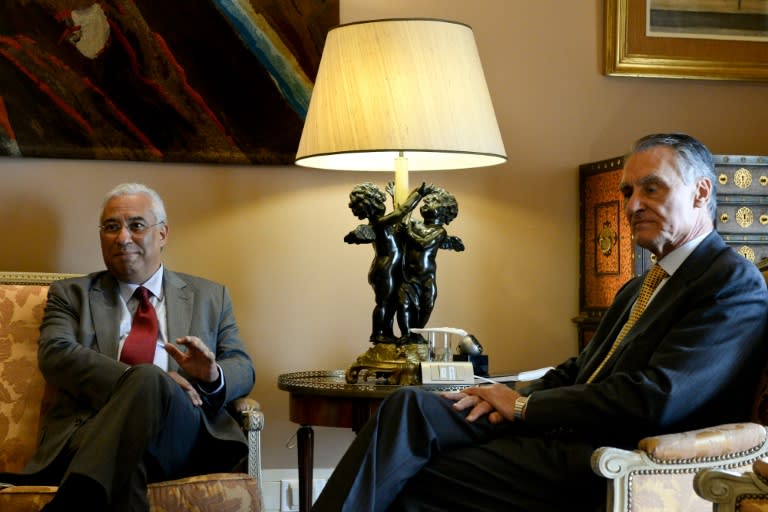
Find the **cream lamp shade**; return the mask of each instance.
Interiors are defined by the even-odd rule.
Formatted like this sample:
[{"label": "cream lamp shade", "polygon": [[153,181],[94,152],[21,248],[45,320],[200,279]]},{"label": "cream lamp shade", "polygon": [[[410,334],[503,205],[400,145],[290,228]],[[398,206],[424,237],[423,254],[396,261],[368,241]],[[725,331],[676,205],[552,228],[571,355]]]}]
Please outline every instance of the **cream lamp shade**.
[{"label": "cream lamp shade", "polygon": [[326,169],[365,171],[395,171],[395,203],[399,204],[408,192],[407,171],[462,169],[502,164],[507,159],[471,27],[461,23],[435,19],[386,19],[341,25],[328,32],[296,158],[296,165]]}]

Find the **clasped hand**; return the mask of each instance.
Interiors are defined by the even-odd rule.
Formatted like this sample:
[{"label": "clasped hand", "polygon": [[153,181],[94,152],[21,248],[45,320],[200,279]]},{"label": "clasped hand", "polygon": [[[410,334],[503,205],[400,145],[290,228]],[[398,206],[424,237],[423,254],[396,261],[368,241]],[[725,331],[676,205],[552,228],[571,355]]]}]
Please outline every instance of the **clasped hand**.
[{"label": "clasped hand", "polygon": [[472,423],[486,414],[490,424],[497,424],[507,421],[514,421],[514,407],[515,401],[521,394],[503,384],[493,384],[491,385],[475,386],[464,389],[459,392],[445,392],[440,394],[444,397],[454,401],[453,408],[458,411],[470,410],[465,418]]},{"label": "clasped hand", "polygon": [[[209,383],[216,382],[219,378],[219,370],[215,358],[215,354],[208,349],[199,337],[191,336],[186,336],[176,340],[177,344],[185,346],[187,350],[183,352],[171,343],[165,343],[165,349],[168,353],[188,375],[203,383]],[[189,396],[195,406],[201,406],[203,402],[196,389],[183,377],[175,372],[169,372],[170,376],[180,385]]]}]

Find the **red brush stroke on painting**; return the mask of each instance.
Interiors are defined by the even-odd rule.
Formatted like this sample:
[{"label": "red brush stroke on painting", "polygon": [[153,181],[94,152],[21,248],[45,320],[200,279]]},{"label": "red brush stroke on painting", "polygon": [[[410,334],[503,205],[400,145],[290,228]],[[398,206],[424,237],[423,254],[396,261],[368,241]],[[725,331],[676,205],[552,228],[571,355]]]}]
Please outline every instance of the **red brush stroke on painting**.
[{"label": "red brush stroke on painting", "polygon": [[0,126],[4,130],[6,138],[12,141],[16,141],[16,137],[11,124],[10,121],[5,104],[5,102],[2,96],[0,96]]},{"label": "red brush stroke on painting", "polygon": [[66,27],[60,36],[57,42],[60,46],[64,41],[64,40],[70,37],[74,33],[82,29],[80,25],[71,25],[73,26]]},{"label": "red brush stroke on painting", "polygon": [[106,94],[86,77],[84,77],[82,82],[101,97],[109,107],[114,115],[123,123],[125,127],[141,141],[152,154],[158,157],[162,157],[164,155],[139,128],[111,101]]},{"label": "red brush stroke on painting", "polygon": [[[0,47],[0,56],[4,57],[23,73],[61,109],[83,127],[88,134],[93,134],[94,130],[90,123],[77,112],[72,106],[59,96],[45,83],[22,63],[10,52],[6,49]],[[152,154],[157,157],[163,157],[162,153],[138,127],[109,99],[105,93],[86,77],[81,78],[85,86],[101,97],[108,106],[113,114],[146,148]],[[52,55],[47,55],[47,62],[39,58],[28,50],[25,46],[35,44],[30,39],[26,38],[15,39],[0,35],[0,43],[22,53],[42,69],[55,74],[56,69],[72,71],[64,62]],[[10,131],[10,124],[6,110],[3,106],[0,116],[0,122],[6,131]]]},{"label": "red brush stroke on painting", "polygon": [[62,21],[70,19],[71,17],[72,10],[71,9],[67,10],[60,11],[55,14],[54,15],[54,19],[57,21]]},{"label": "red brush stroke on painting", "polygon": [[[132,71],[141,81],[154,90],[181,115],[184,116],[184,110],[164,88],[161,84],[142,73],[140,64],[135,50],[119,27],[110,18],[109,22],[112,32],[127,54],[131,63]],[[176,70],[183,88],[210,119],[219,131],[235,146],[235,142],[227,132],[224,126],[205,102],[200,94],[189,84],[184,70],[168,47],[165,41],[159,34],[153,33],[154,38],[164,55]]]},{"label": "red brush stroke on painting", "polygon": [[148,86],[153,89],[175,110],[181,114],[184,110],[174,101],[173,97],[166,93],[162,86],[154,80],[149,78],[141,72],[141,66],[135,50],[126,37],[118,25],[116,25],[112,19],[108,19],[111,30],[113,34],[128,56],[133,74]]},{"label": "red brush stroke on painting", "polygon": [[[0,55],[4,57],[33,82],[38,88],[42,92],[50,98],[57,106],[77,123],[89,134],[93,134],[93,129],[89,122],[85,119],[70,105],[17,59],[10,52],[3,48],[0,51]],[[0,36],[0,43],[14,47],[26,53],[29,58],[44,65],[43,63],[19,44],[13,44],[12,38]]]},{"label": "red brush stroke on painting", "polygon": [[235,141],[228,135],[224,126],[213,112],[208,106],[202,97],[189,83],[187,79],[186,73],[166,44],[165,40],[159,34],[153,33],[154,38],[170,62],[177,71],[185,90],[208,116],[221,132],[234,145]]}]

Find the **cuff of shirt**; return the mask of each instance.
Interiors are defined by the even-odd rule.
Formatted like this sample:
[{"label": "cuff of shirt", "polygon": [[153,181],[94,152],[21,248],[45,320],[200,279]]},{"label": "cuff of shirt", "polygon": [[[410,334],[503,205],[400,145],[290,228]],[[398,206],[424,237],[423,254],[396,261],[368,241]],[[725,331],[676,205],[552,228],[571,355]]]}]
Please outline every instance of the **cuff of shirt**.
[{"label": "cuff of shirt", "polygon": [[221,367],[217,363],[217,367],[219,371],[219,377],[217,381],[211,383],[198,385],[199,391],[205,395],[214,395],[220,392],[224,387],[224,377],[223,372]]}]

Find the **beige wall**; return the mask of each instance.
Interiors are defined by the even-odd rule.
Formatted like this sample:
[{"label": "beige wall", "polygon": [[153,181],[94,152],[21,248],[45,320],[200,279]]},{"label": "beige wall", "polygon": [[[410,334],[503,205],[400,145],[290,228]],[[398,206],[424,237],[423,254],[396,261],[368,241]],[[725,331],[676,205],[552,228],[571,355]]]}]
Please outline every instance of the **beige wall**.
[{"label": "beige wall", "polygon": [[[577,165],[625,153],[633,139],[652,131],[681,130],[702,138],[716,154],[768,154],[765,121],[768,117],[768,84],[609,77],[601,76],[602,1],[598,0],[342,0],[342,21],[411,16],[447,18],[465,22],[474,30],[510,161],[502,166],[478,170],[415,175],[410,182],[434,181],[458,196],[461,214],[448,230],[465,241],[466,253],[443,252],[438,258],[439,296],[432,323],[462,327],[476,334],[491,357],[492,371],[533,368],[558,362],[576,352],[576,332],[570,320],[578,309],[578,232]],[[243,335],[256,362],[258,377],[253,396],[262,402],[267,418],[265,440],[265,468],[295,468],[296,452],[285,445],[296,427],[287,420],[287,396],[275,387],[279,373],[309,369],[343,368],[367,348],[373,295],[366,281],[371,249],[344,244],[341,237],[358,223],[346,206],[350,187],[369,178],[383,185],[391,176],[319,171],[290,167],[240,167],[53,160],[0,159],[0,218],[3,222],[0,262],[1,270],[86,272],[102,268],[96,226],[102,193],[121,181],[138,180],[153,186],[165,197],[170,218],[170,241],[165,259],[168,267],[210,277],[230,286]],[[332,467],[353,435],[345,430],[317,429],[316,467]]]}]

